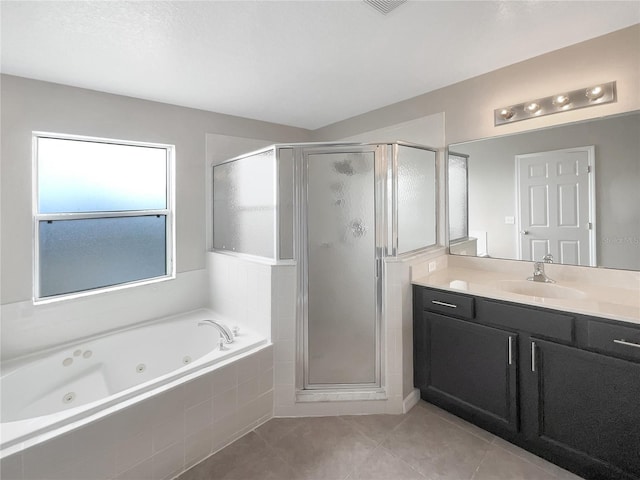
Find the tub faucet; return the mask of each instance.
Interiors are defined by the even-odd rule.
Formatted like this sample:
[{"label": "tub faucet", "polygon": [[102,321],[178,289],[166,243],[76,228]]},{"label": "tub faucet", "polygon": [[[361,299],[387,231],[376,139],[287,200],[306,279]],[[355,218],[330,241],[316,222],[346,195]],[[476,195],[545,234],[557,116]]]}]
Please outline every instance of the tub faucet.
[{"label": "tub faucet", "polygon": [[527,278],[528,281],[540,282],[549,283],[555,283],[555,281],[551,279],[545,274],[544,267],[544,262],[534,262],[534,269],[533,276]]},{"label": "tub faucet", "polygon": [[225,343],[229,344],[234,342],[234,337],[232,331],[225,325],[210,319],[206,319],[198,322],[198,326],[210,325],[218,330],[224,339]]}]

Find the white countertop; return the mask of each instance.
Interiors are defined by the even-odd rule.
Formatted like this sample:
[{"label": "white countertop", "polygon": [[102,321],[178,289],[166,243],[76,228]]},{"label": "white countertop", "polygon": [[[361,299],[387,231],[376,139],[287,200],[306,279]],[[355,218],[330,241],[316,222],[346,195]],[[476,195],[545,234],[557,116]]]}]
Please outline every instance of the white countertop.
[{"label": "white countertop", "polygon": [[[413,284],[448,290],[495,299],[606,318],[640,325],[640,286],[636,280],[635,272],[631,272],[630,279],[622,285],[615,281],[596,281],[592,278],[576,280],[575,270],[566,274],[562,269],[567,267],[555,265],[548,266],[547,271],[548,276],[556,280],[555,286],[577,290],[584,293],[584,298],[573,299],[569,298],[550,298],[512,293],[503,289],[506,281],[525,281],[532,271],[526,274],[521,265],[511,268],[505,268],[504,264],[496,264],[501,268],[491,269],[492,263],[480,265],[477,261],[467,262],[460,260],[449,261],[449,266],[425,274],[424,270],[416,270],[411,280]],[[527,269],[531,268],[527,263],[521,262],[525,264]],[[591,273],[582,276],[592,277]]]}]

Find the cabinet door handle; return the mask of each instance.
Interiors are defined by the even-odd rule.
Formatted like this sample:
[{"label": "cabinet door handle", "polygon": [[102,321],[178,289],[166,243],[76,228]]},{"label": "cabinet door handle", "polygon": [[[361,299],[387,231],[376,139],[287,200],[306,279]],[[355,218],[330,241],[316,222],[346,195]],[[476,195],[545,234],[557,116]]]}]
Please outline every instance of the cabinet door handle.
[{"label": "cabinet door handle", "polygon": [[439,301],[435,300],[432,300],[431,303],[434,304],[451,308],[457,308],[457,305]]},{"label": "cabinet door handle", "polygon": [[509,336],[508,339],[508,364],[511,365],[513,364],[513,340],[514,340],[513,336]]},{"label": "cabinet door handle", "polygon": [[536,343],[532,341],[531,344],[531,371],[534,372],[536,371]]},{"label": "cabinet door handle", "polygon": [[613,342],[619,344],[621,344],[627,346],[638,348],[640,348],[640,344],[635,343],[626,341],[623,339],[614,339]]}]

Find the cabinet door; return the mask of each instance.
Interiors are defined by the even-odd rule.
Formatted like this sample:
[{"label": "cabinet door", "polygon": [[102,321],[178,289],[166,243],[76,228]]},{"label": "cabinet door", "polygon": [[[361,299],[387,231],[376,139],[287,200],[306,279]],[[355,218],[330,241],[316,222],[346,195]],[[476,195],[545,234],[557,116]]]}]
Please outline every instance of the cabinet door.
[{"label": "cabinet door", "polygon": [[545,341],[532,339],[531,374],[535,380],[537,390],[532,408],[537,423],[534,427],[535,440],[552,451],[560,450],[577,464],[585,466],[583,474],[597,478],[637,478],[640,474],[640,364]]},{"label": "cabinet door", "polygon": [[506,431],[517,431],[518,427],[516,352],[517,354],[517,334],[433,313],[424,313],[423,317],[426,324],[426,353],[427,363],[426,388],[421,392],[424,398],[476,423],[490,430]]}]

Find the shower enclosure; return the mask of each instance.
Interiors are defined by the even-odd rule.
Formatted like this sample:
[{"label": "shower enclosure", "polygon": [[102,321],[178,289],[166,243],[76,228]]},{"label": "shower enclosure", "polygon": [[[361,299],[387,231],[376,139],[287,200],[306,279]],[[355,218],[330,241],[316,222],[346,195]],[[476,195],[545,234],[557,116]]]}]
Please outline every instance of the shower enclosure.
[{"label": "shower enclosure", "polygon": [[381,341],[383,314],[384,259],[415,251],[436,244],[436,151],[430,148],[402,143],[386,144],[307,144],[277,145],[238,157],[214,166],[214,234],[214,249],[281,260],[295,260],[298,274],[297,314],[299,328],[297,382],[299,390],[350,390],[379,389],[383,384]]}]

